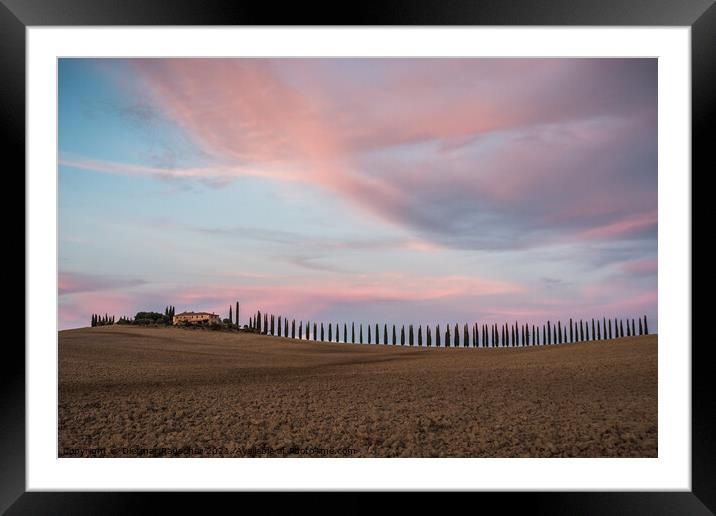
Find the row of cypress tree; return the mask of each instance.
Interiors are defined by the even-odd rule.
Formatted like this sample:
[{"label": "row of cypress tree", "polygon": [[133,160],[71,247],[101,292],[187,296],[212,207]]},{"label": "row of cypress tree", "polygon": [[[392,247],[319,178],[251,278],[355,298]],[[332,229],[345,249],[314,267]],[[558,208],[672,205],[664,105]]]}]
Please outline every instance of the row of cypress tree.
[{"label": "row of cypress tree", "polygon": [[367,340],[364,340],[363,324],[358,325],[357,334],[355,323],[351,323],[350,334],[348,324],[329,324],[298,321],[279,316],[263,314],[259,311],[249,319],[249,329],[264,335],[320,341],[375,344],[420,346],[453,347],[520,347],[548,345],[595,340],[603,340],[649,334],[647,317],[625,320],[608,318],[574,321],[569,318],[569,324],[558,321],[555,325],[550,321],[542,325],[511,323],[489,325],[474,323],[471,327],[465,323],[461,332],[458,323],[452,328],[448,325],[442,333],[439,324],[435,326],[434,335],[430,326],[418,326],[416,331],[414,325],[402,326],[398,334],[397,328],[394,324],[390,333],[387,323],[383,325],[382,332],[379,324],[367,325]]},{"label": "row of cypress tree", "polygon": [[94,327],[98,326],[111,325],[115,323],[115,315],[110,316],[106,314],[102,316],[98,314],[92,314],[91,319],[91,326]]}]

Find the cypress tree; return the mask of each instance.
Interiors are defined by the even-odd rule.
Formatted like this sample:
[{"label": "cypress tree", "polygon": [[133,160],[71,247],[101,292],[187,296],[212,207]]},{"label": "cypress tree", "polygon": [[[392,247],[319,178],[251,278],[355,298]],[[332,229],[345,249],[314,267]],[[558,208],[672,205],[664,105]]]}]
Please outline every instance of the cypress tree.
[{"label": "cypress tree", "polygon": [[401,328],[401,346],[404,346],[405,344],[405,329],[404,324]]},{"label": "cypress tree", "polygon": [[284,319],[284,337],[288,338],[288,332],[289,334],[288,325],[288,321],[285,317]]},{"label": "cypress tree", "polygon": [[318,340],[318,335],[317,328],[318,330],[317,323],[318,322],[314,322],[313,325],[313,337],[314,341]]},{"label": "cypress tree", "polygon": [[413,324],[409,325],[409,345],[412,346],[413,346],[414,342],[414,337],[413,328]]},{"label": "cypress tree", "polygon": [[362,322],[359,326],[359,343],[362,344],[363,342],[363,337]]},{"label": "cypress tree", "polygon": [[418,347],[422,347],[422,327],[420,324],[418,331],[418,339],[417,343]]},{"label": "cypress tree", "polygon": [[[233,318],[232,307],[230,304],[229,309],[229,324],[233,324]],[[165,315],[168,316],[168,306],[165,310]]]},{"label": "cypress tree", "polygon": [[648,335],[649,333],[648,328],[647,317],[648,316],[644,315],[644,334]]},{"label": "cypress tree", "polygon": [[469,345],[469,335],[468,326],[465,322],[463,330],[463,347],[468,347]]},{"label": "cypress tree", "polygon": [[624,337],[624,331],[623,322],[621,319],[619,322],[619,329],[620,337]]},{"label": "cypress tree", "polygon": [[355,324],[353,321],[352,326],[352,343],[355,344]]},{"label": "cypress tree", "polygon": [[436,334],[435,332],[436,338],[436,347],[440,347],[441,343],[440,332],[440,328],[439,324],[437,325],[436,326]]},{"label": "cypress tree", "polygon": [[389,344],[388,333],[387,325],[388,324],[384,323],[384,327],[383,342],[384,345],[388,345]]},{"label": "cypress tree", "polygon": [[603,317],[602,324],[602,337],[603,339],[607,339],[607,332],[606,319],[607,318]]},{"label": "cypress tree", "polygon": [[631,335],[631,329],[628,319],[627,321],[627,337],[630,337]]},{"label": "cypress tree", "polygon": [[639,335],[643,335],[643,329],[642,322],[641,318],[639,318]]},{"label": "cypress tree", "polygon": [[236,325],[238,327],[240,327],[239,314],[239,303],[240,302],[236,301],[236,309],[235,313]]},{"label": "cypress tree", "polygon": [[333,339],[332,338],[332,324],[329,323],[328,326],[328,340],[330,343]]},{"label": "cypress tree", "polygon": [[611,317],[608,321],[608,339],[611,340],[612,338],[612,321]]},{"label": "cypress tree", "polygon": [[277,330],[277,334],[280,338],[282,335],[282,318],[280,315],[278,318]]},{"label": "cypress tree", "polygon": [[574,342],[573,323],[572,318],[570,318],[570,325],[569,336],[569,340],[570,342]]},{"label": "cypress tree", "polygon": [[448,325],[450,324],[446,325],[445,342],[445,347],[450,347],[451,343],[450,330],[450,326]]},{"label": "cypress tree", "polygon": [[595,323],[593,317],[591,320],[592,325],[591,326],[591,340],[595,340],[596,336],[595,327]]},{"label": "cypress tree", "polygon": [[264,334],[268,334],[268,328],[269,330],[268,321],[268,314],[264,314]]},{"label": "cypress tree", "polygon": [[347,343],[348,343],[348,336],[347,327],[347,323],[344,323],[344,342]]},{"label": "cypress tree", "polygon": [[426,325],[426,345],[427,347],[431,347],[432,342],[431,327],[428,325]]},{"label": "cypress tree", "polygon": [[634,319],[632,319],[632,336],[635,336],[636,334]]},{"label": "cypress tree", "polygon": [[561,325],[561,321],[558,321],[558,335],[559,335],[558,339],[558,343],[561,344],[562,342],[562,336]]},{"label": "cypress tree", "polygon": [[375,341],[376,345],[380,344],[379,340],[379,326],[376,322],[375,327]]},{"label": "cypress tree", "polygon": [[579,339],[580,341],[584,341],[584,333],[583,322],[580,318],[580,335]]},{"label": "cypress tree", "polygon": [[368,333],[368,344],[371,344],[371,324],[367,325]]},{"label": "cypress tree", "polygon": [[321,341],[324,341],[324,325],[325,324],[321,323],[320,338]]},{"label": "cypress tree", "polygon": [[296,330],[295,319],[292,319],[291,332],[291,338],[294,339],[295,339],[296,335]]},{"label": "cypress tree", "polygon": [[397,341],[396,328],[395,324],[393,324],[392,330],[392,343],[394,346],[397,345]]},{"label": "cypress tree", "polygon": [[552,336],[551,323],[549,320],[547,323],[548,342],[549,345],[553,344],[552,343]]},{"label": "cypress tree", "polygon": [[303,338],[303,323],[304,322],[300,321],[299,324],[298,336],[299,340],[302,340]]}]

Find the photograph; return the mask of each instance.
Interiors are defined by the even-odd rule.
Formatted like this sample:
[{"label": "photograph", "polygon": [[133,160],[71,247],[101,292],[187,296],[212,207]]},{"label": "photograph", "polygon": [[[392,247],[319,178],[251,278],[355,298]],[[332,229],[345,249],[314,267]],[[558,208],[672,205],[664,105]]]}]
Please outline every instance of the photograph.
[{"label": "photograph", "polygon": [[658,363],[659,58],[647,57],[57,57],[57,458],[659,458]]}]

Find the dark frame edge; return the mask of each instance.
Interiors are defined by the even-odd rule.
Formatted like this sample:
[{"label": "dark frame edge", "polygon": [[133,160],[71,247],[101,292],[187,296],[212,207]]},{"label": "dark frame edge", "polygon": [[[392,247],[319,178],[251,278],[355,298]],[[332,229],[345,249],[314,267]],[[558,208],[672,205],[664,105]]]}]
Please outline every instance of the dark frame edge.
[{"label": "dark frame edge", "polygon": [[[25,169],[25,65],[26,54],[25,25],[4,3],[0,3],[0,78],[0,114],[2,121],[4,155],[8,161],[4,171],[12,172],[7,179],[12,179],[21,184],[10,187],[16,197],[20,191],[25,200],[25,175],[15,173]],[[25,348],[7,338],[5,349],[8,356],[4,357],[0,383],[0,514],[4,511],[25,492],[26,473],[25,456]],[[4,219],[17,220],[17,207],[3,203]],[[22,269],[26,273],[25,262],[26,254],[25,225],[26,221],[23,217],[22,230]],[[26,301],[26,291],[22,298],[23,309]],[[23,343],[25,340],[25,324],[22,328]]]},{"label": "dark frame edge", "polygon": [[[692,184],[695,170],[699,170],[702,177],[713,170],[713,137],[709,138],[709,134],[713,132],[713,122],[716,118],[716,28],[716,3],[712,3],[710,7],[693,23],[691,32],[692,92]],[[714,359],[709,360],[708,341],[695,344],[696,335],[692,332],[692,481],[692,491],[712,512],[716,514],[716,425],[715,421],[716,409],[712,364]],[[692,291],[692,322],[694,317],[693,290]],[[696,221],[692,204],[692,221]],[[694,233],[692,224],[692,243]],[[707,216],[704,212],[699,215]],[[694,190],[692,185],[692,199]]]},{"label": "dark frame edge", "polygon": [[[712,421],[716,404],[710,394],[713,390],[712,372],[705,348],[692,345],[692,492],[574,493],[512,493],[513,502],[538,513],[571,514],[578,510],[581,514],[600,514],[625,511],[638,514],[716,514],[716,424]],[[43,514],[107,512],[144,512],[152,506],[149,500],[167,505],[169,494],[99,492],[93,493],[52,493],[26,492],[25,435],[25,351],[16,349],[5,363],[0,379],[2,407],[0,417],[0,514]],[[75,10],[58,11],[55,6],[68,3],[59,0],[51,10],[48,2],[27,0],[24,8],[15,0],[1,0],[0,5],[0,75],[14,79],[0,81],[0,103],[8,155],[15,167],[25,170],[25,29],[28,24],[83,25],[88,21],[100,25],[114,25],[113,17],[123,6],[103,7],[82,13],[83,1],[77,2]],[[636,9],[639,21],[635,23],[633,7],[627,20],[634,25],[692,25],[692,170],[712,168],[708,130],[716,110],[716,48],[716,6],[712,1],[695,0],[680,4],[682,11],[672,5],[671,11],[662,9],[656,15]],[[464,24],[505,24],[505,11],[497,9],[493,13],[459,8],[451,14],[452,21],[439,19],[433,23],[455,24],[464,14]],[[158,20],[146,20],[145,24],[193,25],[189,13],[196,9],[173,15],[163,11]],[[213,22],[207,19],[207,24],[252,24],[255,20],[242,10],[236,19],[227,19],[213,9]],[[577,7],[556,0],[563,13],[554,12],[552,24],[572,24],[575,20],[566,12]],[[373,504],[363,502],[382,495],[367,494],[360,497],[352,496],[348,513],[361,506],[368,511]],[[531,17],[539,25],[540,15],[524,8],[513,20],[515,25],[530,24],[524,20]],[[189,493],[175,493],[173,499],[186,509],[187,501],[203,498],[201,508],[205,509],[205,497],[196,497]],[[591,25],[606,24],[615,16],[614,9],[610,15],[599,14],[592,19]],[[416,15],[407,13],[409,5],[397,17],[403,17],[409,25]],[[308,493],[299,497],[315,508],[315,497]],[[130,8],[130,20],[141,16],[141,8]],[[482,494],[504,505],[495,492]],[[394,12],[382,23],[398,23]],[[422,496],[416,495],[420,507],[427,508]],[[26,256],[23,245],[23,271]],[[24,176],[21,190],[25,193]],[[664,16],[672,23],[664,23]],[[511,10],[518,8],[513,2]]]}]

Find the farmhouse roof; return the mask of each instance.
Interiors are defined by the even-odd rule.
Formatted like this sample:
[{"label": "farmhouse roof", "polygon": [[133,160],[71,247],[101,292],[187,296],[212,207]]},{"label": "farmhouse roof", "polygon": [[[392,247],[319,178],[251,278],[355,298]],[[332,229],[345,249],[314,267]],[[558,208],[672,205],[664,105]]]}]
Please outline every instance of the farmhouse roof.
[{"label": "farmhouse roof", "polygon": [[192,311],[188,312],[183,312],[179,314],[177,314],[177,316],[188,315],[207,315],[214,316],[218,315],[218,314],[206,312],[195,312]]}]

